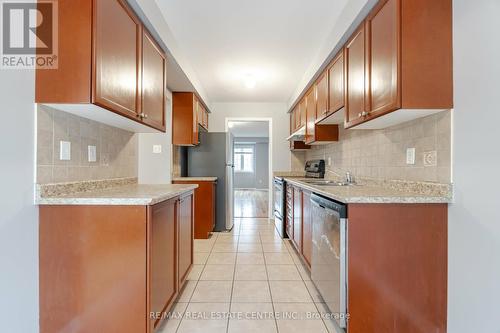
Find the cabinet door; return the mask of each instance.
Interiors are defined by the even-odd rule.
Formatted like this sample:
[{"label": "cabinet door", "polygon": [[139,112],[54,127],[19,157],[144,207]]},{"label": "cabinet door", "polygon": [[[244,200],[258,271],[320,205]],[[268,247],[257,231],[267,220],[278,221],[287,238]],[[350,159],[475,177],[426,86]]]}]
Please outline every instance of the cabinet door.
[{"label": "cabinet door", "polygon": [[306,94],[306,120],[307,118],[306,127],[306,138],[305,143],[311,143],[315,141],[315,129],[316,111],[316,107],[315,88],[314,87]]},{"label": "cabinet door", "polygon": [[161,130],[165,130],[165,100],[166,78],[166,60],[162,50],[158,46],[148,32],[144,30],[142,42],[142,106],[143,122]]},{"label": "cabinet door", "polygon": [[140,107],[138,89],[140,61],[141,24],[139,20],[122,0],[95,0],[94,23],[94,53],[93,102],[98,105],[135,119],[140,112]]},{"label": "cabinet door", "polygon": [[[151,312],[161,312],[173,301],[177,291],[177,277],[176,224],[175,203],[175,199],[156,204],[150,208],[150,233],[151,275],[150,279],[151,287]],[[153,323],[155,327],[159,323],[159,319]]]},{"label": "cabinet door", "polygon": [[203,115],[202,113],[203,119],[203,124],[204,128],[208,130],[208,112],[204,107],[203,110]]},{"label": "cabinet door", "polygon": [[179,270],[179,285],[181,285],[185,280],[193,262],[193,195],[189,195],[181,198],[178,202],[179,238],[178,246]]},{"label": "cabinet door", "polygon": [[293,240],[299,252],[302,252],[302,190],[294,187],[294,198],[293,202],[294,206],[293,223]]},{"label": "cabinet door", "polygon": [[303,231],[302,240],[302,253],[305,259],[309,266],[311,265],[312,247],[312,224],[311,207],[310,196],[311,198],[311,193],[307,191],[303,191],[303,216],[302,220],[303,222],[302,233]]},{"label": "cabinet door", "polygon": [[193,93],[193,111],[192,109],[193,115],[193,120],[192,127],[193,131],[192,136],[192,141],[195,145],[199,144],[199,140],[198,115],[198,104],[199,102],[196,96]]},{"label": "cabinet door", "polygon": [[306,125],[306,120],[307,122],[306,115],[306,100],[307,99],[303,98],[299,105],[299,112],[300,116],[299,119],[299,128]]},{"label": "cabinet door", "polygon": [[346,121],[348,124],[361,118],[368,109],[366,98],[367,71],[365,59],[365,53],[366,49],[365,44],[365,27],[363,23],[347,44],[345,49],[346,83],[347,94],[346,103]]},{"label": "cabinet door", "polygon": [[328,95],[329,103],[329,112],[335,112],[344,107],[345,102],[344,85],[344,63],[343,50],[336,56],[328,70],[329,82],[329,97]]},{"label": "cabinet door", "polygon": [[401,107],[401,96],[398,82],[400,63],[399,51],[400,47],[399,43],[400,37],[399,1],[395,0],[383,0],[376,8],[367,19],[367,31],[369,35],[370,57],[370,112],[372,113],[379,112],[383,113],[392,111]]},{"label": "cabinet door", "polygon": [[328,73],[326,72],[322,74],[317,82],[316,87],[317,102],[316,111],[316,119],[322,118],[327,115],[328,109]]}]

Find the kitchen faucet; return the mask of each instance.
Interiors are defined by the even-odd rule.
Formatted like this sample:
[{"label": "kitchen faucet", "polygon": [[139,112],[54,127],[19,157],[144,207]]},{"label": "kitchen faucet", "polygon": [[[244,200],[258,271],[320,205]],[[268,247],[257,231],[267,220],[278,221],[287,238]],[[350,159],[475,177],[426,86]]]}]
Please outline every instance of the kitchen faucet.
[{"label": "kitchen faucet", "polygon": [[350,173],[352,172],[347,171],[346,174],[346,183],[349,184],[355,184],[354,176]]}]

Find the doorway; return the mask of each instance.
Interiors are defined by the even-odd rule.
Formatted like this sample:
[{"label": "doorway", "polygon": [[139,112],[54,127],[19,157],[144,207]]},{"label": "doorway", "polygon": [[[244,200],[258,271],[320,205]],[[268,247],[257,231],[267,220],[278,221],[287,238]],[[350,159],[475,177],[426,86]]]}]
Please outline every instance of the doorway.
[{"label": "doorway", "polygon": [[227,129],[234,137],[233,155],[234,171],[234,184],[233,188],[234,198],[234,218],[269,218],[270,214],[270,191],[272,151],[271,147],[271,124],[270,119],[240,119],[232,118],[226,120]]}]

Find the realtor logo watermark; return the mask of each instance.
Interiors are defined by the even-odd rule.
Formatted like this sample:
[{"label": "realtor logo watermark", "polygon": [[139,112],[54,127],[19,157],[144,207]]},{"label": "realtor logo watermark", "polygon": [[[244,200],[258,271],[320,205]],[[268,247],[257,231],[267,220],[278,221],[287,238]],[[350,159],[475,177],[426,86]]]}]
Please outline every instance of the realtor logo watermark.
[{"label": "realtor logo watermark", "polygon": [[46,69],[56,69],[58,65],[58,21],[57,0],[19,1],[0,0],[1,10],[1,57],[0,68],[5,69],[33,69],[37,68]]}]

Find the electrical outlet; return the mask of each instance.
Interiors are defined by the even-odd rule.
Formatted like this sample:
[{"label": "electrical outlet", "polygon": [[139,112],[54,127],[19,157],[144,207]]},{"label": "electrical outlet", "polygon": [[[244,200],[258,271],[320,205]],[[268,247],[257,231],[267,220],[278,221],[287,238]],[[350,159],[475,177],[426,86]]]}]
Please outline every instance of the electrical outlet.
[{"label": "electrical outlet", "polygon": [[71,160],[71,142],[67,141],[60,141],[60,160],[64,160],[67,161]]},{"label": "electrical outlet", "polygon": [[327,162],[328,166],[331,166],[332,162],[331,157],[328,157]]},{"label": "electrical outlet", "polygon": [[411,165],[415,164],[415,148],[407,148],[406,155],[406,164]]},{"label": "electrical outlet", "polygon": [[97,153],[96,146],[90,145],[88,147],[88,162],[96,162],[97,160]]},{"label": "electrical outlet", "polygon": [[162,152],[162,146],[160,145],[153,145],[153,153],[156,154],[161,154]]},{"label": "electrical outlet", "polygon": [[423,157],[424,166],[436,166],[437,164],[437,151],[427,151],[429,152],[424,152]]}]

